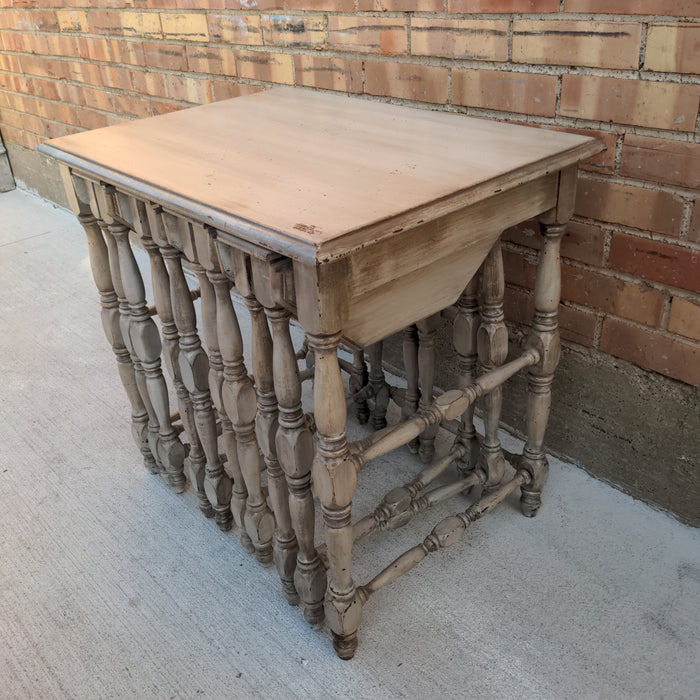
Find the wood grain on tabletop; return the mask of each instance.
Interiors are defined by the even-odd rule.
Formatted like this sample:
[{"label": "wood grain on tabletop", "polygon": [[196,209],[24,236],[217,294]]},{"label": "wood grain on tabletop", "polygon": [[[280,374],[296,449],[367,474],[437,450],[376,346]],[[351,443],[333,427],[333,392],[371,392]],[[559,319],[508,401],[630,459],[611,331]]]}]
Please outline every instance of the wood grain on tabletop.
[{"label": "wood grain on tabletop", "polygon": [[58,150],[109,168],[123,176],[154,185],[166,192],[178,194],[217,210],[273,229],[317,247],[332,239],[512,172],[566,151],[577,151],[573,161],[599,150],[592,138],[495,122],[466,116],[384,104],[342,95],[282,88],[56,139],[48,144]]}]

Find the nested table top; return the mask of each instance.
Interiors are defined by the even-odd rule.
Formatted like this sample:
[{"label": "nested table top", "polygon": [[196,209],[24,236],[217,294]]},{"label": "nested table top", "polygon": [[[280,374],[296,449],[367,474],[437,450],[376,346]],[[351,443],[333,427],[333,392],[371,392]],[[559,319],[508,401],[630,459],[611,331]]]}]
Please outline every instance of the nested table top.
[{"label": "nested table top", "polygon": [[331,259],[419,223],[423,223],[521,183],[576,162],[602,150],[599,142],[586,137],[365,100],[340,94],[277,87],[264,92],[51,140],[39,148],[73,167],[256,244],[306,261]]}]

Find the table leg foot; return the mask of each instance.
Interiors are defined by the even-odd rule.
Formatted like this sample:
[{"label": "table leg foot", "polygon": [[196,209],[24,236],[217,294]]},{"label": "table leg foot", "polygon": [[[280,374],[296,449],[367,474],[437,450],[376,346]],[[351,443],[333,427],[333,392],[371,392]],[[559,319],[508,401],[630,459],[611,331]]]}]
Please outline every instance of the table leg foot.
[{"label": "table leg foot", "polygon": [[332,633],[333,641],[333,646],[339,658],[345,660],[349,660],[353,658],[356,652],[358,644],[357,631],[349,634],[338,634],[334,632]]}]

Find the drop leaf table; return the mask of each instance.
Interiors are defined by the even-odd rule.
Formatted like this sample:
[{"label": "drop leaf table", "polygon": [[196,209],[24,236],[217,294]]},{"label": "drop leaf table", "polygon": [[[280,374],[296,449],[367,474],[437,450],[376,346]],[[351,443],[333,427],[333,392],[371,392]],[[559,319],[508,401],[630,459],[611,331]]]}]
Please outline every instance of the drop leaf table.
[{"label": "drop leaf table", "polygon": [[[557,314],[560,293],[559,244],[573,210],[578,162],[602,150],[595,139],[317,91],[277,88],[247,96],[56,139],[39,148],[59,160],[70,202],[86,232],[93,275],[100,294],[103,324],[131,404],[133,435],[148,467],[182,491],[188,474],[200,506],[223,529],[234,528],[243,544],[263,563],[274,561],[287,600],[300,604],[310,625],[329,624],[338,656],[349,659],[355,652],[362,608],[373,593],[419,563],[429,553],[452,544],[471,523],[519,488],[523,513],[534,516],[547,475],[544,435],[549,413],[552,377],[560,354]],[[381,414],[372,422],[376,432],[350,444],[346,437],[346,400],[337,350],[341,342],[358,352],[405,328],[409,380],[400,423],[384,427]],[[504,277],[499,238],[504,228],[538,216],[543,238],[535,285],[533,321],[521,355],[507,362],[508,337],[503,314]],[[373,531],[398,527],[419,510],[478,485],[481,493],[468,509],[439,523],[422,543],[404,553],[369,582],[358,586],[352,576],[353,542]],[[352,523],[352,504],[359,472],[368,461],[423,437],[428,456],[441,421],[461,420],[451,452],[432,461],[414,480],[387,493],[373,513]],[[518,371],[528,369],[527,442],[509,470],[498,437],[502,383]],[[433,399],[431,356],[435,314],[452,305],[460,385]],[[313,417],[302,409],[300,370],[289,330],[292,316],[303,326],[313,357]],[[252,319],[252,376],[244,364],[242,336],[230,294],[233,281]],[[154,306],[147,305],[147,291],[131,245],[138,239],[149,254]],[[350,386],[375,382],[377,397],[383,388],[380,364],[367,376],[361,357]],[[485,435],[478,441],[472,421],[475,400],[483,400]],[[319,498],[326,543],[314,542],[315,496]],[[454,481],[434,489],[429,486],[449,465],[456,465]],[[172,413],[162,363],[172,380],[178,409]],[[197,274],[199,291],[189,290],[185,269]],[[200,295],[202,343],[193,302]]]}]

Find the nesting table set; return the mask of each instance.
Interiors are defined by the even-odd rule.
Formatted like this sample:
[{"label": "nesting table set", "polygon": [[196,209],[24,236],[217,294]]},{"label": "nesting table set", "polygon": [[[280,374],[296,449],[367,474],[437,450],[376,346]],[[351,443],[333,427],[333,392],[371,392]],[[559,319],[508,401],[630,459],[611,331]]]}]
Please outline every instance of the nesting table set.
[{"label": "nesting table set", "polygon": [[[455,542],[471,523],[519,488],[524,515],[535,515],[547,474],[544,435],[549,413],[552,377],[558,361],[559,245],[573,208],[578,162],[602,150],[597,140],[579,136],[293,88],[278,89],[52,140],[39,148],[59,161],[69,199],[87,235],[91,266],[102,304],[102,321],[131,404],[133,435],[147,466],[181,492],[189,477],[202,511],[225,530],[232,528],[263,564],[274,560],[286,599],[301,606],[309,624],[330,626],[336,651],[344,660],[354,655],[362,610],[372,593],[418,564],[426,555]],[[533,323],[521,354],[507,362],[508,338],[503,312],[504,277],[499,238],[504,228],[538,216],[543,238],[535,286]],[[370,532],[402,526],[416,511],[477,486],[479,495],[467,509],[440,522],[422,542],[402,555],[370,581],[358,586],[352,576],[353,542]],[[385,494],[375,512],[353,521],[352,502],[361,468],[370,460],[418,440],[426,468],[410,482]],[[505,455],[497,435],[504,381],[528,369],[527,439],[522,456]],[[460,377],[458,386],[432,398],[433,317],[449,306]],[[402,420],[386,427],[387,388],[381,371],[381,340],[403,329],[408,387],[401,396]],[[231,294],[233,284],[248,308],[252,324],[252,367],[244,364],[242,336]],[[432,442],[441,422],[456,420],[460,423],[450,453],[432,460]],[[360,440],[348,443],[345,424],[348,404],[377,429]],[[151,270],[153,306],[132,246],[138,243],[148,252]],[[313,373],[313,414],[302,409],[302,378]],[[295,318],[307,334],[303,349],[293,347],[289,319]],[[483,402],[484,436],[476,436],[472,416],[477,398]],[[315,542],[316,497],[320,503],[326,542]],[[436,489],[431,483],[450,468],[455,478]],[[338,358],[340,343],[354,352],[353,363]],[[199,280],[199,290],[191,290],[185,273],[189,268]],[[350,396],[346,398],[341,368],[350,372]],[[299,370],[299,359],[308,351],[311,370]],[[372,368],[368,374],[362,348],[369,348]],[[176,394],[170,397],[163,364]],[[194,302],[202,297],[199,326]]]}]

